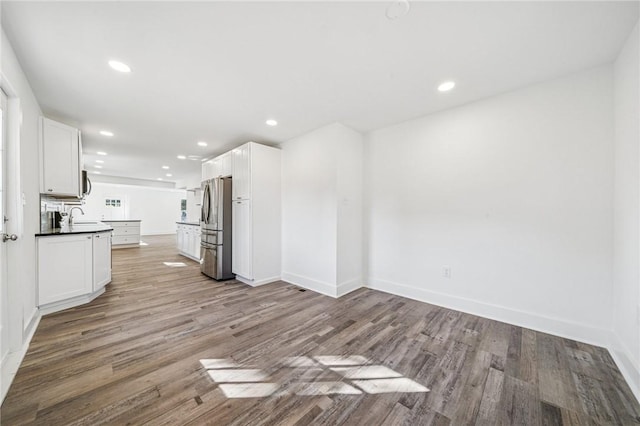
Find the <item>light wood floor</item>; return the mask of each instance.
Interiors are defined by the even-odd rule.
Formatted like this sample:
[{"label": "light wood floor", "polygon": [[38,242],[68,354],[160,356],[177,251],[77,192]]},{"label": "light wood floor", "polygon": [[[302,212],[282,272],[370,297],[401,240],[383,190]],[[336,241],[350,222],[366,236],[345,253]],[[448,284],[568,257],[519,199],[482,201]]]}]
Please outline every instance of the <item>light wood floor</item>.
[{"label": "light wood floor", "polygon": [[[176,254],[173,236],[142,238],[150,245],[114,252],[113,281],[106,293],[90,304],[44,317],[1,410],[2,425],[31,424],[56,425],[138,424],[197,425],[301,424],[514,425],[640,425],[640,408],[606,350],[592,346],[363,288],[337,300],[281,282],[253,289],[237,282],[217,283],[200,274],[197,264]],[[181,262],[186,265],[166,266],[163,262]]]}]

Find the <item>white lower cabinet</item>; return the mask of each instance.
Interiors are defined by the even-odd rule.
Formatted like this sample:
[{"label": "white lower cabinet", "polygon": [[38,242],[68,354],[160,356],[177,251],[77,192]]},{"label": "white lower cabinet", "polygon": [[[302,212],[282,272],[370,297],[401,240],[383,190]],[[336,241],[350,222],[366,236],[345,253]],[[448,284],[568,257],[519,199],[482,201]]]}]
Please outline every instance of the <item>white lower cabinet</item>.
[{"label": "white lower cabinet", "polygon": [[103,220],[102,222],[112,227],[113,229],[113,235],[112,242],[113,248],[123,248],[140,247],[140,220],[134,220],[129,221],[125,220],[121,220],[113,221]]},{"label": "white lower cabinet", "polygon": [[50,236],[38,238],[38,302],[40,306],[88,294],[93,292],[93,234],[80,234],[78,235]]},{"label": "white lower cabinet", "polygon": [[182,255],[197,261],[200,261],[200,248],[201,232],[199,224],[188,224],[178,223],[177,228],[177,240],[176,238],[178,252]]},{"label": "white lower cabinet", "polygon": [[194,237],[192,243],[191,250],[190,252],[195,260],[200,261],[201,255],[201,231],[199,227],[197,227],[194,231]]},{"label": "white lower cabinet", "polygon": [[110,232],[99,233],[93,234],[93,292],[97,291],[111,282],[111,236]]},{"label": "white lower cabinet", "polygon": [[86,303],[99,295],[101,290],[111,281],[111,238],[110,231],[104,231],[91,233],[43,236],[37,238],[37,269],[38,291],[38,306],[43,314],[49,313]]}]

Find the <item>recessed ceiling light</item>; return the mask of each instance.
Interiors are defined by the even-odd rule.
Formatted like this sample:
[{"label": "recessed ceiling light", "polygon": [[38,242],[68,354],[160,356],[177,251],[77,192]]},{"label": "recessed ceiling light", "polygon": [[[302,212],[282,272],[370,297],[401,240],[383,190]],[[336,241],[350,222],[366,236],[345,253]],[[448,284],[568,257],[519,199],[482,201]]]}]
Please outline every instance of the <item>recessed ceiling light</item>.
[{"label": "recessed ceiling light", "polygon": [[410,8],[409,0],[395,0],[387,7],[386,12],[386,17],[390,20],[394,20],[406,15],[409,12]]},{"label": "recessed ceiling light", "polygon": [[202,141],[198,141],[200,142],[197,142],[197,145],[202,147],[206,147],[208,145],[207,142]]},{"label": "recessed ceiling light", "polygon": [[97,154],[97,155],[106,156],[107,154],[107,153],[102,151],[98,151]]},{"label": "recessed ceiling light", "polygon": [[110,60],[108,63],[110,67],[117,71],[125,73],[130,73],[131,69],[128,65],[116,60]]},{"label": "recessed ceiling light", "polygon": [[97,174],[101,174],[101,172],[99,171],[95,171],[92,173]]},{"label": "recessed ceiling light", "polygon": [[94,165],[95,168],[100,169],[104,167],[100,165]]},{"label": "recessed ceiling light", "polygon": [[170,167],[165,165],[161,167],[163,168],[162,169],[168,170]]},{"label": "recessed ceiling light", "polygon": [[97,159],[97,160],[94,161],[97,163],[104,163],[104,161],[102,160]]},{"label": "recessed ceiling light", "polygon": [[166,173],[166,177],[172,177],[172,174],[168,173],[167,175]]},{"label": "recessed ceiling light", "polygon": [[162,181],[164,179],[160,178],[157,178],[158,181]]},{"label": "recessed ceiling light", "polygon": [[277,126],[278,122],[276,120],[270,119],[268,120],[266,120],[266,124],[270,126]]},{"label": "recessed ceiling light", "polygon": [[455,87],[455,82],[451,81],[447,81],[442,83],[438,86],[438,91],[443,92],[449,91]]},{"label": "recessed ceiling light", "polygon": [[178,155],[177,158],[182,160],[186,159],[186,156],[182,155]]},{"label": "recessed ceiling light", "polygon": [[101,130],[99,133],[104,136],[111,137],[115,135],[112,132],[104,130]]}]

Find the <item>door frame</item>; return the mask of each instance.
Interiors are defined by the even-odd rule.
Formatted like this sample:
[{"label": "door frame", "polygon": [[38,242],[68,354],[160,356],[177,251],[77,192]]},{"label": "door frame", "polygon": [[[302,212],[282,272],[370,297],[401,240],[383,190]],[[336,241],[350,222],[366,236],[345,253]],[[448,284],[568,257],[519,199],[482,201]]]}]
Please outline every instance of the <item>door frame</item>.
[{"label": "door frame", "polygon": [[9,344],[9,354],[21,350],[23,345],[24,329],[23,304],[19,273],[15,267],[19,254],[18,248],[24,244],[24,236],[23,207],[20,174],[20,133],[22,121],[21,103],[16,91],[6,78],[4,73],[0,71],[0,89],[7,95],[7,109],[6,113],[7,137],[5,146],[6,152],[6,171],[5,175],[6,183],[5,187],[7,192],[5,212],[9,220],[6,225],[6,233],[15,234],[19,237],[16,242],[7,243],[5,248],[8,260],[7,265],[7,289],[9,304],[8,310]]}]

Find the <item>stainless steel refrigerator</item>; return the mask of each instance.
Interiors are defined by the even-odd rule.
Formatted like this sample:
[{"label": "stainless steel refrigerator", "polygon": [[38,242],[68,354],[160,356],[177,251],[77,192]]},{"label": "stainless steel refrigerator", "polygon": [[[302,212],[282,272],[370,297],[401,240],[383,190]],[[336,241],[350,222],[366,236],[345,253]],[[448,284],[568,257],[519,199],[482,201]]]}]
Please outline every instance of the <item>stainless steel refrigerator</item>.
[{"label": "stainless steel refrigerator", "polygon": [[217,280],[224,280],[234,278],[232,271],[232,236],[231,232],[232,226],[232,177],[219,177],[202,182],[201,229],[201,272],[206,275]]}]

